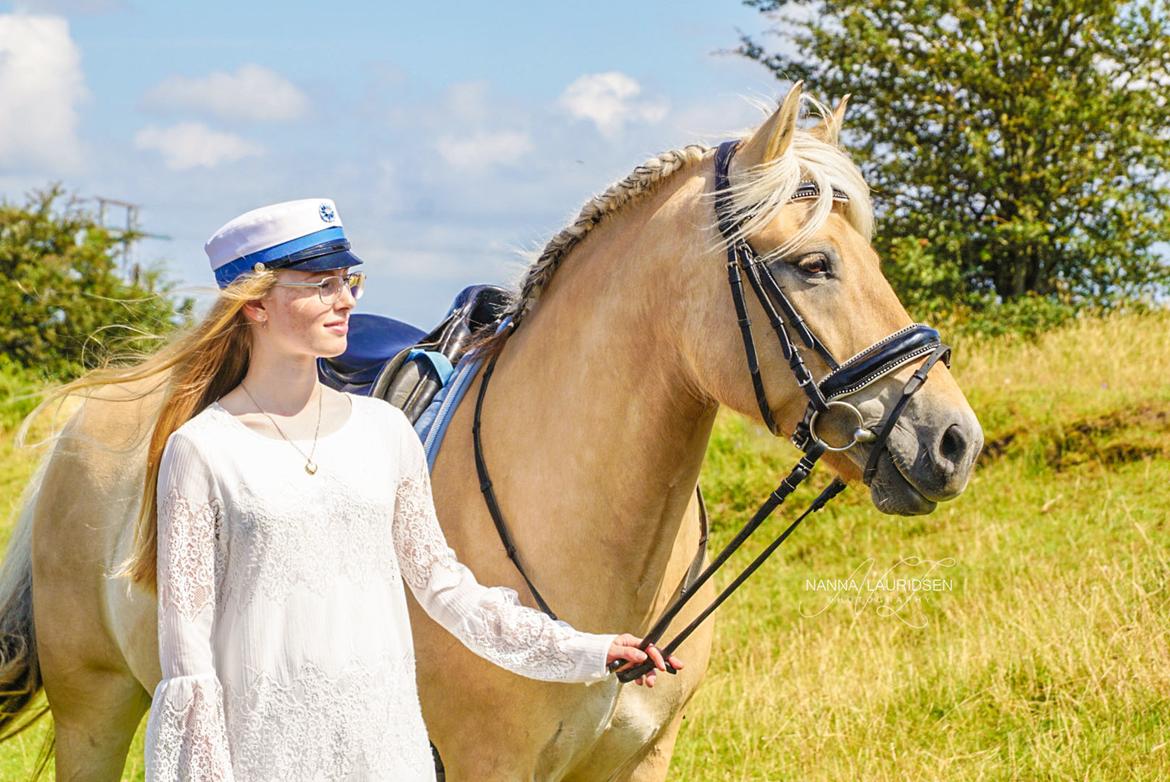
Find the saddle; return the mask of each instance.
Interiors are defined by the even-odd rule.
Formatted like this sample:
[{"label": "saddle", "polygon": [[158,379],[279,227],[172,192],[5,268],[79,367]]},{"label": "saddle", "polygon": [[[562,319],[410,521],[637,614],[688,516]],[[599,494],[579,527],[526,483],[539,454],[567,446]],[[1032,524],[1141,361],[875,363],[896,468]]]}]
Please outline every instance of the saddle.
[{"label": "saddle", "polygon": [[473,337],[485,328],[495,328],[510,297],[507,290],[498,286],[481,284],[465,287],[456,297],[444,318],[428,333],[410,324],[382,315],[356,313],[350,316],[347,350],[339,356],[318,358],[318,372],[323,383],[338,390],[382,399],[402,409],[412,423],[416,421],[449,378]]}]

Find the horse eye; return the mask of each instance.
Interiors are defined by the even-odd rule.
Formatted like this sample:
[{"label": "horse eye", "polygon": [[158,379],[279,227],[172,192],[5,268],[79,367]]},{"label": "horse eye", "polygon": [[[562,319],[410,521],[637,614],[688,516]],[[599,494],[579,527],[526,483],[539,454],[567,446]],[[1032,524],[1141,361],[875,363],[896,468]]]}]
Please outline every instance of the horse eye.
[{"label": "horse eye", "polygon": [[823,253],[817,252],[802,256],[797,262],[798,268],[803,272],[810,275],[818,275],[827,273],[829,269],[829,264],[827,256]]}]

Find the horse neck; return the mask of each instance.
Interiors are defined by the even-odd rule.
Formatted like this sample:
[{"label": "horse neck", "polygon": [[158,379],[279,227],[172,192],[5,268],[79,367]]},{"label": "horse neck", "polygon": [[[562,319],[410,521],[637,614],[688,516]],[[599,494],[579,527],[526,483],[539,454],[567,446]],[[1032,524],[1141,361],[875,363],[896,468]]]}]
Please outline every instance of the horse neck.
[{"label": "horse neck", "polygon": [[[687,246],[683,217],[651,219],[671,194],[665,191],[606,219],[573,251],[541,296],[539,305],[510,338],[498,362],[485,405],[485,442],[491,435],[490,427],[504,434],[513,468],[492,476],[499,494],[524,513],[504,511],[539,587],[553,605],[574,605],[576,621],[595,621],[590,611],[596,606],[598,622],[644,621],[676,585],[664,581],[677,540],[692,537],[679,529],[695,487],[718,405],[698,391],[681,357],[672,312],[683,304],[671,290],[669,268]],[[582,588],[602,592],[605,599],[583,600]],[[675,563],[694,552],[676,553]]]}]

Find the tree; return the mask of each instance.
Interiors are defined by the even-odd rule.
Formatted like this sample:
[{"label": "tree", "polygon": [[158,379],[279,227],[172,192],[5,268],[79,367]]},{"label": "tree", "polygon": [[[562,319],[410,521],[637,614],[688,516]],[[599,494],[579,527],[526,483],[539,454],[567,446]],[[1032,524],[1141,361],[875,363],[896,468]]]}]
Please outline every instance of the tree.
[{"label": "tree", "polygon": [[[4,281],[0,294],[0,346],[6,359],[49,379],[70,379],[109,354],[112,348],[130,346],[145,334],[163,334],[189,317],[193,302],[187,299],[177,305],[166,295],[172,287],[157,270],[147,271],[135,285],[123,281],[117,273],[114,255],[122,249],[124,241],[133,242],[137,236],[114,236],[73,198],[66,198],[60,185],[30,194],[24,206],[0,202],[0,276]],[[136,344],[136,349],[149,350],[151,345]]]},{"label": "tree", "polygon": [[845,127],[847,143],[871,185],[878,217],[875,246],[885,259],[892,281],[912,307],[931,309],[963,302],[977,306],[1038,296],[1105,305],[1167,289],[1170,270],[1158,244],[1170,239],[1170,5],[1166,0],[1129,3],[1112,0],[991,0],[987,2],[898,0],[744,0],[781,23],[775,30],[788,44],[772,54],[756,39],[743,35],[737,52],[766,66],[781,79],[804,79],[810,91],[827,96],[853,95]]}]

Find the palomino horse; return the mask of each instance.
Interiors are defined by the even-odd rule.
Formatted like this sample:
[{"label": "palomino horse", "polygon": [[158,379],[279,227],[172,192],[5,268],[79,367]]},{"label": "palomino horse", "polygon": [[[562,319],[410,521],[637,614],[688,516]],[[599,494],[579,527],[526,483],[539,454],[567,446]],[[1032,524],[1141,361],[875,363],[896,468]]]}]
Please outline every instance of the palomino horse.
[{"label": "palomino horse", "polygon": [[[714,220],[712,150],[692,145],[650,161],[586,205],[576,223],[555,237],[528,272],[510,312],[521,325],[505,343],[485,405],[481,432],[495,490],[530,574],[555,611],[577,628],[598,631],[644,631],[670,598],[699,541],[695,485],[719,405],[760,418],[727,281],[724,249]],[[159,679],[154,595],[105,575],[128,552],[143,473],[143,436],[159,400],[156,393],[137,402],[88,400],[66,427],[30,490],[4,567],[0,619],[9,636],[7,674],[21,673],[34,690],[42,680],[55,719],[59,778],[112,781],[120,775],[129,743]],[[708,622],[678,652],[689,665],[676,676],[660,676],[655,689],[622,686],[614,677],[589,686],[523,680],[476,657],[411,604],[420,691],[427,726],[453,780],[663,780],[684,710],[703,677],[713,639]],[[796,126],[802,98],[797,84],[774,114],[743,141],[731,170],[731,183],[748,238],[817,336],[838,356],[851,356],[911,322],[880,270],[868,240],[871,220],[865,183],[836,143],[842,106],[811,131]],[[894,427],[869,488],[874,505],[890,514],[924,513],[962,492],[983,439],[977,420],[945,366],[935,366]],[[473,466],[472,403],[458,408],[433,471],[434,497],[449,543],[483,582],[527,590],[496,539]],[[760,341],[759,361],[773,417],[787,433],[799,424],[806,402],[774,341]],[[868,422],[880,419],[914,368],[910,364],[851,397]],[[825,458],[844,479],[857,480],[868,453],[864,445]],[[790,200],[801,180],[816,180],[823,195],[813,202]],[[748,314],[759,325],[767,322],[758,302],[750,299]],[[818,378],[828,367],[811,353],[805,359]],[[849,197],[834,203],[833,187]]]}]

